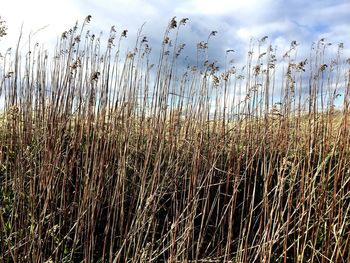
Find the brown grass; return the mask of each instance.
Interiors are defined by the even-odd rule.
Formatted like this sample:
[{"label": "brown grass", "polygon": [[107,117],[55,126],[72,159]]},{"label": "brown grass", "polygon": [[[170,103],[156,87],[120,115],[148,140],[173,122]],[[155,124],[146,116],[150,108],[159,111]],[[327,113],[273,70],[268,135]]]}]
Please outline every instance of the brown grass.
[{"label": "brown grass", "polygon": [[[189,67],[185,72],[177,64],[181,56],[177,35],[188,20],[171,20],[165,32],[158,63],[151,70],[150,53],[147,41],[140,32],[134,49],[123,56],[120,44],[127,32],[123,31],[119,38],[113,27],[106,49],[102,51],[99,38],[84,30],[91,17],[86,19],[81,28],[75,27],[63,34],[52,58],[37,46],[24,55],[8,53],[2,59],[0,97],[5,96],[5,109],[0,118],[0,261],[9,262],[350,262],[350,171],[349,100],[350,90],[349,67],[342,56],[341,46],[331,65],[325,66],[327,46],[323,39],[319,42],[305,65],[294,58],[297,47],[294,41],[284,59],[288,64],[280,77],[274,50],[261,39],[257,50],[248,52],[246,68],[241,72],[230,64],[220,71],[212,61],[206,62],[208,44],[203,42],[198,47],[198,65]],[[343,96],[343,103],[335,110],[335,100],[338,93]]]}]

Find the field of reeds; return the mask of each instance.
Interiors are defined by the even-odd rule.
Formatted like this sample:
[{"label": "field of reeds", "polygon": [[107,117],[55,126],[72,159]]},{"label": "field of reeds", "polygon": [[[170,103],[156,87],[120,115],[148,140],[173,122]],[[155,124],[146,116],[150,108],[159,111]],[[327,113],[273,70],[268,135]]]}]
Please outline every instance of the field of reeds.
[{"label": "field of reeds", "polygon": [[[81,26],[76,26],[62,34],[53,55],[36,45],[24,53],[15,48],[2,55],[0,69],[0,233],[0,262],[295,262],[350,262],[350,62],[342,55],[343,43],[334,43],[338,50],[331,57],[327,52],[330,46],[324,38],[314,44],[307,59],[297,57],[298,44],[293,40],[284,57],[277,57],[275,48],[268,44],[266,36],[249,49],[243,68],[228,61],[222,68],[208,58],[208,40],[217,33],[211,31],[207,40],[197,44],[195,65],[184,66],[181,62],[184,45],[177,40],[188,19],[172,19],[165,31],[157,62],[151,62],[151,47],[141,30],[132,50],[121,50],[120,46],[129,32],[112,29],[106,43],[87,30],[89,15]],[[227,58],[233,50],[227,50]]]}]

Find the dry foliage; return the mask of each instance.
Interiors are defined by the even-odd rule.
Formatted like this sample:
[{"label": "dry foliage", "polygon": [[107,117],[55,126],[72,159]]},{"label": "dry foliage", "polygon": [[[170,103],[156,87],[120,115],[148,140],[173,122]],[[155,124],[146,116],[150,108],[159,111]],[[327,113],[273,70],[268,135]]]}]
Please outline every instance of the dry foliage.
[{"label": "dry foliage", "polygon": [[[62,34],[53,58],[37,45],[24,56],[9,51],[2,58],[0,96],[4,97],[4,110],[0,116],[0,261],[5,262],[302,262],[350,262],[350,191],[349,98],[350,92],[349,67],[342,56],[342,44],[331,65],[325,65],[327,44],[321,39],[307,60],[295,61],[297,43],[293,41],[283,60],[286,65],[281,76],[277,75],[279,65],[274,50],[266,44],[267,37],[262,38],[255,50],[249,51],[245,68],[239,71],[230,62],[222,71],[208,59],[208,42],[217,32],[211,32],[206,42],[200,42],[197,47],[198,63],[184,71],[178,64],[184,45],[177,42],[179,30],[188,20],[172,18],[164,34],[158,64],[150,65],[150,50],[147,39],[140,32],[134,49],[122,55],[119,45],[127,35],[127,29],[119,33],[113,26],[105,50],[101,48],[100,38],[83,29],[91,19],[89,15],[81,27],[76,26]],[[341,94],[342,104],[337,111],[334,107]],[[235,53],[227,50],[227,58]]]}]

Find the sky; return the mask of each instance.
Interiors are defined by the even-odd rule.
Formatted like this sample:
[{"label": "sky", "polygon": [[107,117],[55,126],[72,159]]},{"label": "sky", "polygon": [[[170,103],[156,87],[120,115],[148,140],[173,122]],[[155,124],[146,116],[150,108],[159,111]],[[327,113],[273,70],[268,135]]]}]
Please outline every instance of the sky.
[{"label": "sky", "polygon": [[140,0],[49,0],[12,0],[1,2],[0,16],[7,21],[8,31],[7,37],[0,41],[0,52],[15,44],[22,24],[23,24],[24,39],[31,33],[33,41],[43,42],[48,46],[56,41],[57,37],[64,31],[74,25],[77,20],[82,22],[87,15],[92,15],[91,27],[97,31],[108,33],[111,26],[115,25],[118,30],[128,29],[132,37],[145,21],[144,33],[157,44],[161,43],[162,35],[168,22],[173,16],[189,18],[189,25],[183,30],[182,35],[185,42],[193,45],[205,39],[212,30],[218,31],[218,35],[212,42],[213,50],[218,53],[222,53],[229,48],[240,50],[245,48],[253,36],[258,39],[266,35],[269,36],[269,41],[281,47],[287,47],[292,40],[309,45],[314,41],[325,38],[330,42],[338,43],[348,41],[350,37],[350,0],[246,0],[242,1],[228,0],[179,0],[175,1],[155,0],[144,1]]},{"label": "sky", "polygon": [[[6,51],[10,47],[15,47],[21,27],[23,26],[23,40],[21,46],[26,47],[29,34],[33,43],[37,42],[52,50],[59,36],[74,25],[77,20],[81,25],[87,15],[92,15],[92,20],[88,26],[91,31],[98,33],[102,30],[107,36],[111,26],[115,26],[118,32],[128,28],[127,46],[133,47],[138,29],[145,23],[143,30],[153,48],[157,50],[162,42],[165,29],[170,19],[175,16],[179,19],[184,18],[189,18],[189,23],[180,31],[180,41],[187,44],[184,52],[186,56],[193,57],[198,42],[206,40],[211,31],[218,31],[217,35],[210,39],[209,50],[209,59],[224,60],[226,49],[235,49],[235,61],[244,63],[250,40],[268,36],[268,41],[282,54],[287,51],[292,40],[300,44],[299,57],[308,57],[312,43],[324,38],[328,42],[333,43],[333,52],[339,43],[344,43],[343,55],[350,58],[350,0],[213,0],[179,0],[175,1],[157,0],[63,0],[10,0],[1,2],[0,16],[7,22],[8,30],[8,35],[0,40],[0,53]],[[155,52],[151,54],[155,60],[159,53]]]}]

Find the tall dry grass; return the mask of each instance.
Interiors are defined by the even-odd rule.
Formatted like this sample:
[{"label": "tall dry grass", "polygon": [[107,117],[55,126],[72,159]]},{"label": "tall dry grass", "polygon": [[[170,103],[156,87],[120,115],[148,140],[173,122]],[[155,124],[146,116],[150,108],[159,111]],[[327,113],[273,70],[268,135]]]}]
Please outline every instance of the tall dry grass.
[{"label": "tall dry grass", "polygon": [[[4,109],[0,118],[0,262],[350,262],[350,169],[349,102],[350,90],[349,67],[341,53],[343,44],[330,64],[326,65],[328,44],[323,40],[317,42],[307,59],[296,59],[297,43],[293,41],[281,64],[275,50],[263,38],[248,52],[246,66],[242,70],[228,62],[231,52],[227,51],[227,65],[219,70],[216,64],[208,60],[208,40],[197,45],[198,63],[184,70],[179,64],[183,47],[177,36],[188,19],[171,20],[165,32],[158,62],[152,66],[147,38],[140,31],[134,49],[124,54],[119,45],[127,35],[127,31],[118,32],[112,27],[106,48],[102,48],[101,39],[84,29],[90,15],[81,27],[76,26],[62,34],[53,57],[36,45],[23,56],[18,49],[7,53],[2,57],[0,96],[4,96]],[[213,30],[208,39],[216,34]]]}]

